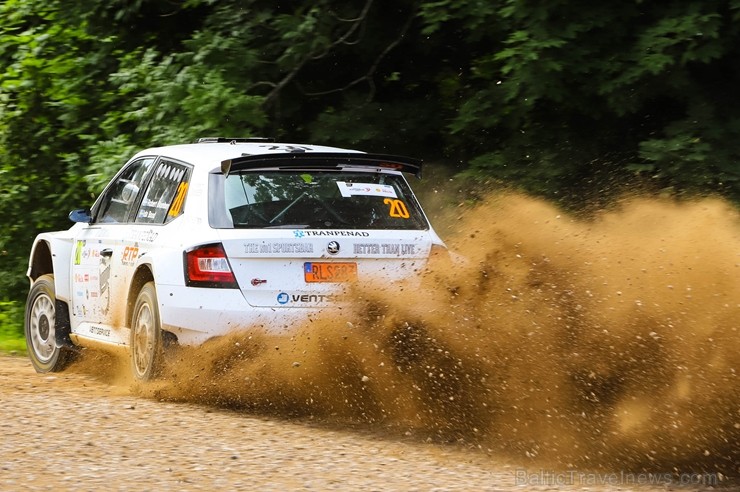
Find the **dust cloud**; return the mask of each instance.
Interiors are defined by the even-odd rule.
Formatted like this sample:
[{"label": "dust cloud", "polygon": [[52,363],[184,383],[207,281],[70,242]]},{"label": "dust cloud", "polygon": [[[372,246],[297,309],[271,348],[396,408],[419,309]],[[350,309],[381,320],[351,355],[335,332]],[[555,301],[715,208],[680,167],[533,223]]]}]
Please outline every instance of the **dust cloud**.
[{"label": "dust cloud", "polygon": [[308,417],[340,425],[359,424],[441,442],[457,441],[522,459],[561,466],[633,470],[716,471],[737,475],[740,458],[740,214],[722,200],[708,199],[682,203],[659,199],[630,199],[585,219],[570,215],[543,201],[509,193],[464,212],[443,233],[455,258],[436,257],[419,284],[355,286],[353,306],[312,320],[286,336],[268,336],[256,330],[215,340],[196,350],[179,350],[163,379],[140,390],[147,395],[163,399],[247,409],[272,415]]}]

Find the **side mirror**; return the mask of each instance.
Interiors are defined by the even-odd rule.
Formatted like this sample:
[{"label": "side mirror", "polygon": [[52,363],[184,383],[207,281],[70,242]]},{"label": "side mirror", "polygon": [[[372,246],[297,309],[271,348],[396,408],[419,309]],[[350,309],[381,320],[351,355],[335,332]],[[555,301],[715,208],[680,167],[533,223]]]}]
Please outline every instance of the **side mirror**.
[{"label": "side mirror", "polygon": [[75,209],[69,213],[69,218],[72,222],[79,223],[91,223],[92,219],[90,209]]}]

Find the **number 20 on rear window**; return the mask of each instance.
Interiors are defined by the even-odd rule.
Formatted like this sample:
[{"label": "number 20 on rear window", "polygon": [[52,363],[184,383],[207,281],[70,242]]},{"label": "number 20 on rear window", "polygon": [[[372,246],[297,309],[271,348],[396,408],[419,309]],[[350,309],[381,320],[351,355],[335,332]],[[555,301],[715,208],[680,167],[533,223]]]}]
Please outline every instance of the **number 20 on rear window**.
[{"label": "number 20 on rear window", "polygon": [[383,203],[389,205],[389,217],[409,219],[410,215],[409,212],[404,202],[398,199],[385,198]]}]

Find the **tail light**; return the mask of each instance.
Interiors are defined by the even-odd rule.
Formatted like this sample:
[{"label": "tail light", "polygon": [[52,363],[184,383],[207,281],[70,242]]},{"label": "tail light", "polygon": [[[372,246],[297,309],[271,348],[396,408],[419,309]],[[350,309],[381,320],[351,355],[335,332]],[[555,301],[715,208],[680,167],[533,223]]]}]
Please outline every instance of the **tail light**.
[{"label": "tail light", "polygon": [[184,264],[185,282],[187,286],[199,287],[222,288],[239,288],[229,263],[228,258],[221,243],[215,243],[199,246],[191,249],[184,252]]}]

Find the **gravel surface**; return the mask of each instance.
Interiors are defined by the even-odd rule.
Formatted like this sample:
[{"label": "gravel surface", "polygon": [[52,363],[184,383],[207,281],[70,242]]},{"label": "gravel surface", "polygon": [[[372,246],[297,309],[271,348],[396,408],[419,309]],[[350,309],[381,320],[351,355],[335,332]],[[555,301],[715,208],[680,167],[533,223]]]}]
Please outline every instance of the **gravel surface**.
[{"label": "gravel surface", "polygon": [[[482,452],[409,440],[364,431],[330,428],[308,422],[265,417],[195,405],[163,402],[133,396],[128,388],[107,383],[88,374],[72,371],[51,375],[36,374],[27,359],[0,355],[0,403],[4,417],[0,429],[0,490],[313,490],[422,490],[703,490],[662,484],[658,486],[567,484],[568,476],[544,478],[546,483],[537,483],[537,475],[527,475],[528,484],[522,484],[522,466]],[[535,474],[542,470],[527,470]]]}]

